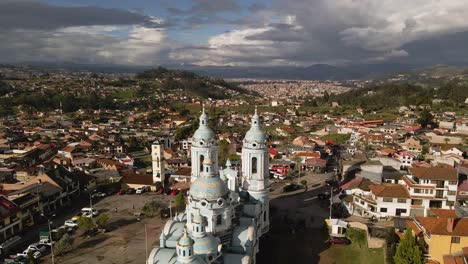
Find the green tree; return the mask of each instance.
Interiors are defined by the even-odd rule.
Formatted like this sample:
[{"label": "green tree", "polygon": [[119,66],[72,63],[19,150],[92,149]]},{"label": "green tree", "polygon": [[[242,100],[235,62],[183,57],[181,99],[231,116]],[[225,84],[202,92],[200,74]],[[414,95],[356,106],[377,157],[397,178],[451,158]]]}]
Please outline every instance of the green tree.
[{"label": "green tree", "polygon": [[108,227],[108,220],[109,218],[107,214],[101,214],[97,217],[96,221],[96,225],[97,224],[99,228],[103,229],[107,229]]},{"label": "green tree", "polygon": [[396,264],[423,264],[424,262],[421,252],[418,246],[415,241],[415,239],[410,228],[408,228],[405,233],[403,238],[401,239],[395,255],[393,258]]},{"label": "green tree", "polygon": [[420,116],[417,121],[423,128],[425,128],[430,124],[431,124],[433,120],[433,116],[430,112],[429,110],[425,109],[421,111]]},{"label": "green tree", "polygon": [[229,142],[224,139],[220,141],[219,141],[218,145],[219,153],[219,163],[224,165],[225,164],[227,159],[229,155],[229,152],[230,146]]},{"label": "green tree", "polygon": [[80,229],[84,230],[85,234],[89,233],[95,226],[91,218],[90,217],[86,217],[82,216],[83,217],[80,217],[78,221],[78,225]]},{"label": "green tree", "polygon": [[148,202],[143,206],[142,211],[142,212],[145,216],[152,217],[158,214],[159,212],[160,207],[161,207],[159,202],[155,200],[151,200],[153,201]]},{"label": "green tree", "polygon": [[186,203],[185,198],[182,192],[180,190],[177,195],[175,197],[175,207],[177,210],[178,211],[183,211],[185,209],[185,205]]}]

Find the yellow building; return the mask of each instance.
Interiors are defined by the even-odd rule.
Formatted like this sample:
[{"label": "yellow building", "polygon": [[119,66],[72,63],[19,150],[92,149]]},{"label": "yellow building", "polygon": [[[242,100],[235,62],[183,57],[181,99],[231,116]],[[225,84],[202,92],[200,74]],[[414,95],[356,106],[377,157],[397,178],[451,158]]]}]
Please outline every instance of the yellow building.
[{"label": "yellow building", "polygon": [[413,231],[418,243],[421,247],[429,260],[435,261],[439,263],[443,263],[444,256],[462,252],[463,248],[468,245],[468,218],[448,218],[426,217],[417,217],[416,219],[407,221],[408,225]]}]

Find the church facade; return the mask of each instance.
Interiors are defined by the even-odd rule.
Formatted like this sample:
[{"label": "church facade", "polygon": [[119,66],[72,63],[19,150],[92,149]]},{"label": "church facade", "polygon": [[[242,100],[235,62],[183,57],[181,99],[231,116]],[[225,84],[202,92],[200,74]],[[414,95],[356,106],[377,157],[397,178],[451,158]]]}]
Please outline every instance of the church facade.
[{"label": "church facade", "polygon": [[256,255],[259,250],[259,243],[260,237],[269,231],[269,158],[266,133],[262,130],[259,116],[256,111],[252,118],[251,126],[243,141],[242,158],[242,171],[233,168],[228,160],[223,169],[218,168],[218,147],[215,133],[208,127],[208,117],[204,110],[200,116],[199,127],[192,137],[191,158],[191,181],[186,210],[182,213],[167,221],[160,237],[160,245],[152,250],[147,261],[151,264],[162,263],[199,263],[252,264],[256,263]]}]

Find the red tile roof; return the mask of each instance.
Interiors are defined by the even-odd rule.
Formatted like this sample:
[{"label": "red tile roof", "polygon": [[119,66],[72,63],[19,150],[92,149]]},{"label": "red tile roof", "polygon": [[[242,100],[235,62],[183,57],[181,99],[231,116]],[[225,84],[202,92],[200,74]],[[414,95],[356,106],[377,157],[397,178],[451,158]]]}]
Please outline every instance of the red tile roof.
[{"label": "red tile roof", "polygon": [[391,185],[372,185],[371,184],[370,189],[373,194],[378,197],[399,198],[410,198],[410,195],[408,191],[405,186],[398,184],[393,184]]},{"label": "red tile roof", "polygon": [[[468,218],[459,218],[455,219],[451,218],[447,218],[425,217],[416,217],[416,219],[430,234],[439,235],[447,235],[464,236],[468,236]],[[449,232],[448,228],[450,224],[448,221],[450,221],[453,220],[453,228],[452,232]]]},{"label": "red tile roof", "polygon": [[445,180],[454,181],[458,180],[458,174],[456,169],[451,167],[439,167],[427,168],[417,167],[413,167],[409,169],[409,170],[411,174],[419,178],[419,179],[440,180]]}]

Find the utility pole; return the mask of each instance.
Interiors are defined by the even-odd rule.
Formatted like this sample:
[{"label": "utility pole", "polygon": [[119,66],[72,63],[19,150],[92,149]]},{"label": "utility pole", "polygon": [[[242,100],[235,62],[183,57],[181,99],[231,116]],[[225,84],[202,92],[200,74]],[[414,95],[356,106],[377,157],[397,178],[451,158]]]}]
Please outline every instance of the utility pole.
[{"label": "utility pole", "polygon": [[[51,223],[50,219],[43,214],[40,215],[46,218],[48,222],[49,236],[49,240],[51,247],[51,260],[52,264],[55,264],[54,257],[54,248],[52,235],[51,230]],[[52,215],[53,218],[56,215]]]}]

